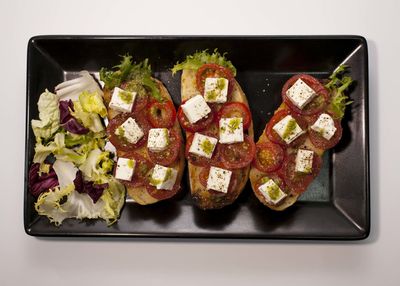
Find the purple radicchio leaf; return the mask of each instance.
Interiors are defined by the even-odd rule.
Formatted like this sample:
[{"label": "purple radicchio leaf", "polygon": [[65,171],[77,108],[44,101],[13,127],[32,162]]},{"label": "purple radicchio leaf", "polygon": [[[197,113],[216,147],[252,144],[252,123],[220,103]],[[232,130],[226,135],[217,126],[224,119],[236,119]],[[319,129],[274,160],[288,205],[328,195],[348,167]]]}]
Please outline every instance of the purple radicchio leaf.
[{"label": "purple radicchio leaf", "polygon": [[81,171],[78,171],[74,180],[75,190],[79,192],[80,193],[85,193],[89,195],[94,203],[95,203],[99,200],[102,195],[104,191],[108,186],[108,184],[95,184],[92,182],[88,181],[84,181]]},{"label": "purple radicchio leaf", "polygon": [[43,192],[45,192],[59,185],[58,179],[56,174],[54,170],[51,165],[49,173],[43,173],[39,175],[40,163],[36,163],[31,165],[31,167],[29,171],[29,180],[28,184],[29,188],[29,192],[34,196],[37,197]]},{"label": "purple radicchio leaf", "polygon": [[77,134],[85,134],[89,132],[89,130],[81,125],[71,114],[70,110],[73,110],[73,104],[72,100],[67,100],[69,101],[60,101],[59,103],[60,117],[60,123],[63,128],[72,133]]}]

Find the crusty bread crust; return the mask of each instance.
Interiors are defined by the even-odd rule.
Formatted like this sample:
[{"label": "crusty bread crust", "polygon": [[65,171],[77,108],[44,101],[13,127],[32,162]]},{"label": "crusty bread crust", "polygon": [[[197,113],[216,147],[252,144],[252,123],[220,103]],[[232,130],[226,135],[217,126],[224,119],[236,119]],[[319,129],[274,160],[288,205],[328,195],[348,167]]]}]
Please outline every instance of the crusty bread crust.
[{"label": "crusty bread crust", "polygon": [[[205,187],[198,180],[202,168],[194,165],[188,162],[189,179],[191,194],[198,207],[205,209],[217,209],[233,203],[244,189],[249,176],[250,166],[234,172],[238,180],[238,186],[228,195],[221,196],[218,200],[212,197]],[[196,83],[196,71],[192,70],[184,69],[181,78],[181,97],[182,101],[187,100],[196,95],[199,94]],[[232,92],[232,101],[245,103],[249,108],[246,96],[238,83],[235,80]],[[252,122],[248,130],[248,135],[253,139],[254,137],[253,124]]]},{"label": "crusty bread crust", "polygon": [[[250,171],[250,180],[253,191],[256,196],[260,201],[262,203],[271,209],[277,211],[282,211],[294,204],[300,196],[300,194],[293,193],[289,193],[287,197],[280,202],[279,204],[275,205],[269,203],[266,199],[256,187],[256,183],[263,177],[267,175],[267,173],[262,172],[253,166]],[[306,140],[300,147],[301,148],[312,150],[319,155],[322,156],[324,150],[314,147],[308,137]],[[257,143],[269,142],[270,141],[266,135],[264,130]],[[275,113],[282,109],[286,107],[284,103],[282,103],[275,112]],[[289,152],[291,151],[289,147]]]},{"label": "crusty bread crust", "polygon": [[[159,200],[151,196],[148,192],[146,186],[131,188],[133,187],[126,187],[128,195],[137,203],[143,205],[153,204],[158,202]],[[177,119],[176,119],[173,127],[171,128],[175,131],[180,135],[181,141],[181,147],[180,152],[178,156],[178,160],[174,164],[170,166],[178,171],[176,182],[181,182],[184,171],[185,166],[184,149],[184,145],[183,138],[180,126]],[[165,87],[162,82],[158,80],[153,78],[158,85],[161,93],[162,97],[166,98],[171,101],[173,100]],[[147,148],[145,145],[135,150],[135,151],[146,158],[149,159],[147,152]],[[111,99],[111,91],[106,89],[104,92],[104,100],[108,107],[108,105]],[[119,113],[111,109],[108,109],[108,118],[109,120],[119,114]],[[123,157],[126,152],[120,151],[117,150],[117,155]]]}]

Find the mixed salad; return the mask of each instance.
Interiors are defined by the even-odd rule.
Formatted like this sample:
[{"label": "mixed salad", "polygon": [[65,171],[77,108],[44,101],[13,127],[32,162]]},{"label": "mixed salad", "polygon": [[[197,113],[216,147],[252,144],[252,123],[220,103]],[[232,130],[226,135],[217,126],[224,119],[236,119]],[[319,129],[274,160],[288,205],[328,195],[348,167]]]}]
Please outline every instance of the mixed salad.
[{"label": "mixed salad", "polygon": [[104,121],[107,115],[107,109],[103,102],[102,91],[99,85],[87,71],[82,71],[79,78],[60,83],[55,89],[55,93],[45,90],[40,96],[38,101],[39,119],[32,120],[31,125],[36,139],[34,159],[29,171],[29,191],[36,199],[35,208],[39,215],[47,216],[55,225],[60,225],[66,218],[89,219],[103,218],[109,226],[117,220],[125,200],[125,187],[111,175],[114,165],[113,154],[104,149],[107,139]]}]

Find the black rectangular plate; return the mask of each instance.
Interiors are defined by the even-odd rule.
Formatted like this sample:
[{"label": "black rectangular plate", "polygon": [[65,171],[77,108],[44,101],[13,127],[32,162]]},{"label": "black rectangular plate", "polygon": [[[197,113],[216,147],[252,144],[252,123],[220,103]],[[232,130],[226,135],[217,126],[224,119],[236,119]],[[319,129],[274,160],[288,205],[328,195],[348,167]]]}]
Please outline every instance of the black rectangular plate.
[{"label": "black rectangular plate", "polygon": [[[116,236],[194,238],[263,238],[286,239],[328,239],[337,240],[364,239],[369,235],[370,225],[369,180],[368,95],[368,61],[366,40],[359,36],[286,36],[236,37],[130,36],[39,36],[30,39],[28,44],[26,138],[24,225],[27,234],[37,236]],[[162,79],[177,106],[180,102],[180,74],[172,76],[169,69],[178,61],[198,50],[215,48],[226,53],[238,70],[237,79],[248,97],[253,116],[256,140],[273,112],[281,101],[280,90],[286,79],[297,73],[308,73],[320,78],[326,78],[339,64],[346,63],[351,67],[351,75],[356,82],[351,92],[353,103],[346,112],[342,142],[324,157],[324,169],[313,185],[294,206],[282,212],[272,212],[257,201],[253,194],[249,182],[237,202],[221,210],[203,211],[196,208],[190,198],[187,180],[183,182],[184,195],[172,200],[149,206],[140,206],[128,200],[122,211],[120,220],[109,228],[102,220],[67,220],[59,227],[50,224],[46,217],[38,217],[34,209],[34,199],[27,191],[27,176],[34,152],[34,138],[30,125],[30,120],[38,117],[37,104],[38,97],[45,88],[53,90],[56,84],[73,76],[76,72],[85,69],[95,73],[102,67],[111,67],[120,61],[119,56],[128,53],[138,60],[149,58],[156,78]]]}]

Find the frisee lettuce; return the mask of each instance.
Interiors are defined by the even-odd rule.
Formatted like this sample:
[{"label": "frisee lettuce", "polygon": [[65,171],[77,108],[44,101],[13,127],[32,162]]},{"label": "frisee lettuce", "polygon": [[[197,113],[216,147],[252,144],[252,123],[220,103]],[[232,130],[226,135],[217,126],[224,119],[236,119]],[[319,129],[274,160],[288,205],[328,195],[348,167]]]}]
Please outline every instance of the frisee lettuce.
[{"label": "frisee lettuce", "polygon": [[122,57],[121,64],[114,66],[111,71],[103,67],[100,71],[100,78],[104,83],[106,88],[111,90],[112,89],[119,86],[123,83],[127,83],[128,90],[132,86],[138,94],[145,97],[148,90],[152,97],[158,101],[163,101],[158,85],[152,78],[151,75],[152,72],[150,64],[148,62],[148,58],[138,63],[134,62],[129,54],[126,55]]},{"label": "frisee lettuce", "polygon": [[344,75],[348,72],[348,66],[342,65],[335,70],[329,78],[330,81],[324,86],[329,90],[332,95],[330,103],[328,107],[328,111],[330,111],[335,119],[341,119],[344,117],[346,106],[352,103],[354,101],[348,101],[349,97],[345,93],[345,92],[353,82],[352,77]]},{"label": "frisee lettuce", "polygon": [[183,62],[177,62],[171,70],[173,75],[177,72],[184,69],[190,69],[195,70],[199,69],[203,65],[209,63],[214,63],[225,67],[230,69],[235,77],[236,75],[236,69],[233,65],[231,61],[227,60],[225,56],[228,53],[222,53],[224,54],[219,53],[217,49],[216,49],[210,54],[207,49],[205,50],[196,52],[192,55],[187,56]]},{"label": "frisee lettuce", "polygon": [[58,226],[67,218],[71,218],[82,219],[87,218],[91,219],[102,218],[110,225],[117,221],[122,207],[124,203],[126,191],[123,185],[113,178],[110,179],[108,187],[104,190],[103,194],[95,204],[88,194],[85,193],[81,194],[75,190],[74,184],[72,183],[63,188],[57,187],[52,190],[42,193],[35,204],[35,208],[39,215],[47,216],[51,222]]}]

